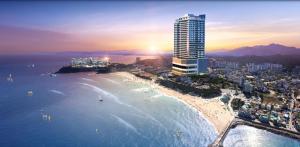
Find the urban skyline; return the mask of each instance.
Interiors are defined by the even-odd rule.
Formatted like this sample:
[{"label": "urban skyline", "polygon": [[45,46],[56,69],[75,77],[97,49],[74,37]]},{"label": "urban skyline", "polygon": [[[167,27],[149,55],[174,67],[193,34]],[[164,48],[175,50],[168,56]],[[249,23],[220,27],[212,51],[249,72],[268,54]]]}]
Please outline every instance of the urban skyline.
[{"label": "urban skyline", "polygon": [[0,26],[1,34],[0,49],[2,54],[45,52],[74,51],[124,50],[136,51],[141,50],[147,52],[171,51],[173,48],[172,24],[177,17],[187,13],[204,13],[208,16],[206,38],[206,47],[207,51],[212,51],[222,49],[230,49],[243,46],[251,46],[261,44],[277,43],[291,46],[300,47],[298,28],[300,21],[298,16],[300,3],[296,2],[221,2],[161,2],[153,1],[151,2],[42,2],[1,2],[0,18],[1,20]]}]

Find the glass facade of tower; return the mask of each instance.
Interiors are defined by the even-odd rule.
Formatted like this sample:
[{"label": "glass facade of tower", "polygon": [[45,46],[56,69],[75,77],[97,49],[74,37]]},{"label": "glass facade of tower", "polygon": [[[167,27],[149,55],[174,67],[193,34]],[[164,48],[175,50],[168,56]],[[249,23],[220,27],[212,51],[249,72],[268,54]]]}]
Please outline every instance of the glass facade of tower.
[{"label": "glass facade of tower", "polygon": [[192,14],[188,14],[176,20],[174,24],[174,50],[173,59],[172,64],[173,62],[172,73],[179,75],[191,74],[195,74],[206,73],[207,69],[205,53],[205,15],[200,15],[196,16]]}]

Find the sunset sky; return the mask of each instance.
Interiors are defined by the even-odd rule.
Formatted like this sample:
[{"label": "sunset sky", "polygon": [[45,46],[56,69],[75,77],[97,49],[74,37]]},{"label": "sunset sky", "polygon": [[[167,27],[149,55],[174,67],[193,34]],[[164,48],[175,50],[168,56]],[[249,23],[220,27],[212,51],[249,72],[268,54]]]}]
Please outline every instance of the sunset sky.
[{"label": "sunset sky", "polygon": [[69,51],[88,51],[111,50],[126,50],[152,52],[169,51],[173,50],[173,24],[176,19],[187,13],[200,14],[206,14],[206,49],[210,51],[262,44],[278,43],[290,46],[300,47],[300,2],[293,1],[283,2],[266,1],[262,2],[243,2],[231,1],[199,2],[195,1],[187,2],[170,1],[162,2],[155,1],[145,2],[132,1],[124,2],[97,2],[93,1],[85,2],[80,1],[74,2],[40,2],[29,1],[25,2],[0,2],[0,54],[46,52]]}]

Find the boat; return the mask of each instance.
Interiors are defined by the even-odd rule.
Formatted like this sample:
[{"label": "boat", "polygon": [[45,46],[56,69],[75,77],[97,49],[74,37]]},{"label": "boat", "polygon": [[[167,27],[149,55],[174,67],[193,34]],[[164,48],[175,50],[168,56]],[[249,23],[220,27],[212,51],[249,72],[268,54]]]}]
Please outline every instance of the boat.
[{"label": "boat", "polygon": [[181,138],[183,132],[181,132],[178,128],[175,132],[175,136],[179,139]]},{"label": "boat", "polygon": [[46,121],[51,121],[51,115],[46,114],[42,114],[42,119]]},{"label": "boat", "polygon": [[99,96],[99,101],[102,102],[104,100],[100,97]]},{"label": "boat", "polygon": [[36,67],[35,66],[35,64],[30,64],[28,65],[27,66],[27,67],[32,68]]},{"label": "boat", "polygon": [[96,133],[99,134],[100,133],[99,129],[96,128]]},{"label": "boat", "polygon": [[50,77],[56,77],[57,75],[52,73],[51,72]]},{"label": "boat", "polygon": [[7,76],[7,81],[12,82],[13,82],[12,74],[9,74],[8,78]]},{"label": "boat", "polygon": [[33,94],[33,91],[29,90],[28,92],[27,90],[27,95],[30,96],[34,95]]},{"label": "boat", "polygon": [[43,120],[47,120],[48,119],[48,115],[44,114],[42,114],[42,118]]}]

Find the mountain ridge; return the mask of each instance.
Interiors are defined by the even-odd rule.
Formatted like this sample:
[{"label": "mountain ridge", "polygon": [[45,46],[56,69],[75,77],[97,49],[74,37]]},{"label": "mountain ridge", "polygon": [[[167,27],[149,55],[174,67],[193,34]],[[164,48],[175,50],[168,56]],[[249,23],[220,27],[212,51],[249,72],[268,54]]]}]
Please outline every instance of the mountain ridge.
[{"label": "mountain ridge", "polygon": [[232,50],[226,51],[219,51],[208,53],[208,55],[225,56],[263,56],[282,55],[300,55],[300,48],[286,46],[284,45],[273,43],[272,44],[266,45],[262,45],[250,46],[240,47]]}]

